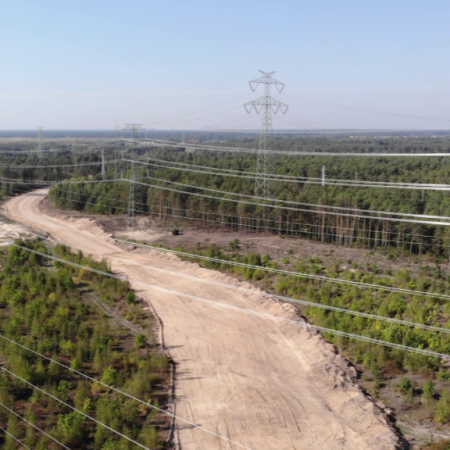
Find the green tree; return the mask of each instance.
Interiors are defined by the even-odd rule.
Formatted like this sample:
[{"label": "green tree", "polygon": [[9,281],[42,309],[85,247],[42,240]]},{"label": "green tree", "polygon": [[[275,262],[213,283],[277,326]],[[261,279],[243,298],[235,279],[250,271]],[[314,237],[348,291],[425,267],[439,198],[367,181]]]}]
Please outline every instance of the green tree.
[{"label": "green tree", "polygon": [[434,398],[433,400],[434,392],[434,384],[432,380],[429,380],[424,384],[423,389],[423,393],[421,397],[421,402],[426,411],[427,416],[429,415],[430,409],[431,407],[432,409]]},{"label": "green tree", "polygon": [[102,383],[104,383],[109,386],[113,386],[116,384],[117,380],[117,370],[111,367],[107,367],[104,371],[102,379],[101,378]]},{"label": "green tree", "polygon": [[435,417],[438,422],[443,423],[447,423],[450,419],[450,392],[448,389],[444,389],[438,402],[436,406],[436,412]]},{"label": "green tree", "polygon": [[146,338],[144,334],[138,334],[135,338],[135,343],[138,348],[145,346],[146,342]]},{"label": "green tree", "polygon": [[131,305],[136,303],[136,299],[135,294],[133,291],[129,291],[126,296],[126,302]]}]

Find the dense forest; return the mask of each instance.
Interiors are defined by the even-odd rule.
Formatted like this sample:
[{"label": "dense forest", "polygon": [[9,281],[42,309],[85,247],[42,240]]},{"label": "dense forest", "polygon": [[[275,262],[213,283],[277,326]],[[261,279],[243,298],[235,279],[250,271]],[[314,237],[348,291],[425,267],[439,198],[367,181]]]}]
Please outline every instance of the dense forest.
[{"label": "dense forest", "polygon": [[[177,225],[191,225],[208,229],[234,230],[247,233],[264,232],[297,236],[323,241],[368,248],[393,247],[409,253],[429,253],[447,255],[450,244],[450,234],[446,226],[390,220],[397,217],[372,213],[369,218],[369,211],[450,216],[450,198],[446,191],[340,186],[309,184],[301,180],[294,182],[270,182],[279,201],[267,201],[253,197],[255,181],[254,177],[228,176],[214,169],[234,170],[233,174],[242,175],[256,170],[256,155],[241,153],[220,153],[195,150],[141,147],[138,158],[143,163],[136,167],[136,176],[141,184],[136,185],[136,208],[138,213],[147,214],[163,222]],[[446,157],[345,157],[284,155],[274,157],[275,172],[280,175],[315,178],[320,180],[322,168],[325,164],[328,179],[355,180],[382,182],[429,183],[446,184],[450,167],[450,159]],[[125,181],[90,182],[100,178],[100,166],[83,166],[88,161],[99,162],[99,153],[71,156],[78,166],[71,169],[71,180],[77,184],[60,184],[51,188],[50,197],[55,207],[105,214],[120,214],[127,212],[129,183]],[[324,151],[351,151],[415,153],[450,151],[449,138],[380,139],[320,138],[283,138],[276,140],[278,148]],[[111,151],[105,177],[110,180],[129,177],[130,159],[122,160],[118,150]],[[311,207],[307,204],[327,205],[339,209],[325,215],[318,207]],[[235,145],[256,145],[255,139],[243,138],[232,141]],[[46,179],[60,179],[68,173],[55,173],[57,168]],[[12,176],[27,176],[18,169]],[[366,210],[362,215],[353,209]],[[287,202],[300,202],[300,205]]]},{"label": "dense forest", "polygon": [[[167,417],[151,407],[137,402],[105,386],[112,386],[159,407],[167,402],[169,371],[168,357],[157,349],[151,333],[132,333],[107,316],[100,307],[102,303],[111,308],[120,308],[121,312],[131,323],[151,329],[151,323],[127,283],[92,272],[85,268],[80,269],[58,262],[48,266],[48,259],[10,245],[0,250],[0,355],[0,427],[16,437],[29,447],[37,450],[60,449],[60,445],[28,424],[33,424],[72,449],[128,450],[141,448],[87,417],[91,417],[148,448],[160,449],[168,435],[169,423]],[[105,262],[94,262],[80,254],[72,254],[67,247],[58,244],[53,251],[54,256],[102,271],[110,272]],[[42,241],[16,241],[20,246],[48,253]],[[4,434],[0,444],[4,450],[21,448],[11,436]],[[61,367],[59,363],[90,376],[91,380]],[[50,361],[12,343],[16,342],[47,357]]]}]

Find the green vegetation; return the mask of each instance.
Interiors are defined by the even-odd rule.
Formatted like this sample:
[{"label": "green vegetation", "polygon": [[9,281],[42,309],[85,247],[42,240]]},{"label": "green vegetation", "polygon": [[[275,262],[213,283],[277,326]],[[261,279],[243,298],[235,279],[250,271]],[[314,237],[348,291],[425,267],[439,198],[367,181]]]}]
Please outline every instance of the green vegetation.
[{"label": "green vegetation", "polygon": [[[392,222],[380,219],[366,219],[354,216],[347,208],[450,216],[450,198],[445,191],[422,191],[399,189],[361,188],[295,183],[277,183],[278,199],[342,207],[340,214],[325,216],[304,206],[302,211],[282,210],[261,206],[262,200],[245,198],[246,203],[232,202],[226,198],[240,199],[221,192],[227,192],[252,196],[254,191],[254,179],[210,174],[201,168],[199,173],[186,170],[167,169],[157,165],[140,166],[137,177],[154,187],[139,186],[137,197],[138,208],[141,213],[147,213],[176,230],[181,225],[192,225],[208,229],[254,232],[267,231],[283,235],[293,235],[326,242],[336,242],[343,245],[370,248],[395,248],[397,252],[442,255],[447,254],[450,243],[449,227]],[[278,156],[275,160],[276,172],[281,175],[320,178],[322,164],[326,165],[328,178],[400,182],[447,183],[450,161],[446,157],[389,158],[385,157],[343,158],[319,156]],[[335,138],[284,138],[275,140],[274,147],[279,149],[327,151],[398,152],[441,152],[450,150],[449,137],[436,138],[345,139]],[[128,181],[120,181],[95,184],[60,185],[52,188],[50,195],[53,206],[103,214],[119,214],[125,212],[128,204]],[[255,170],[256,159],[254,155],[232,153],[186,152],[181,147],[178,151],[153,148],[144,149],[140,151],[151,158],[209,167],[230,169],[242,172]],[[100,178],[100,166],[90,167],[79,166],[69,175],[80,181]],[[226,143],[244,146],[256,145],[253,139],[241,139]],[[116,178],[117,166],[109,165],[107,178]],[[126,178],[128,168],[122,163],[118,166]],[[219,192],[209,192],[189,186],[207,187]],[[179,189],[184,192],[162,190],[157,186]],[[212,195],[218,199],[197,196],[193,193]],[[173,185],[161,180],[185,184],[187,186]]]},{"label": "green vegetation", "polygon": [[[408,213],[450,216],[450,198],[446,192],[316,185],[300,183],[278,183],[279,199],[341,207],[341,212],[333,216],[325,216],[303,207],[302,211],[279,210],[257,205],[263,201],[246,199],[247,204],[227,201],[227,192],[253,196],[254,179],[233,177],[164,168],[155,164],[138,168],[138,177],[153,187],[137,187],[137,208],[165,226],[175,235],[189,225],[206,230],[238,231],[244,234],[263,231],[372,250],[394,262],[416,254],[418,267],[414,274],[404,268],[385,269],[373,259],[367,264],[349,259],[344,267],[340,261],[324,262],[313,253],[307,258],[296,259],[292,250],[278,260],[256,252],[245,252],[239,239],[231,240],[224,249],[216,245],[190,250],[202,255],[251,264],[257,268],[236,267],[216,262],[201,262],[206,267],[231,272],[279,294],[323,304],[414,322],[450,328],[450,308],[447,300],[424,296],[419,291],[450,295],[450,277],[441,265],[450,247],[450,227],[360,218],[351,215],[350,208]],[[406,414],[448,430],[450,423],[450,370],[438,359],[399,350],[351,340],[330,333],[325,336],[361,370],[361,383],[376,397],[386,402],[403,418]],[[277,156],[275,162],[276,172],[281,175],[320,178],[322,165],[326,165],[328,178],[420,183],[447,183],[450,161],[447,157],[388,158],[384,157],[340,158],[321,156]],[[100,180],[100,166],[82,166],[87,162],[99,160],[92,152],[74,156],[68,152],[60,157],[69,164],[76,163],[75,168],[27,172],[28,169],[7,169],[9,176],[26,180],[36,178],[59,180],[63,178],[78,180],[79,184],[62,184],[52,187],[49,198],[54,207],[101,214],[120,214],[127,211],[130,184],[126,181],[87,183],[82,181]],[[321,326],[399,344],[450,354],[450,335],[312,307],[301,310],[311,322]],[[450,151],[449,136],[432,137],[349,138],[335,137],[281,137],[272,144],[275,149],[308,151],[425,153]],[[180,163],[241,171],[255,171],[256,161],[254,155],[187,151],[181,147],[177,149],[140,148],[141,155]],[[416,294],[405,294],[267,273],[262,268],[288,265],[292,271],[413,290]],[[99,370],[95,358],[91,361],[81,360],[76,353],[70,364],[95,371],[99,378],[121,383],[120,365],[107,364]],[[128,163],[118,162],[107,166],[107,179],[127,178]],[[220,145],[257,147],[253,137],[241,137],[234,140],[213,143]],[[146,345],[146,338],[138,334],[131,344],[135,352],[142,352]],[[137,301],[134,294],[129,291],[122,294],[123,303],[132,309]],[[430,444],[431,449],[449,449],[448,440]],[[12,160],[22,164],[33,161],[33,156],[14,156]],[[72,290],[70,277],[59,274],[65,289]],[[71,281],[75,286],[90,275],[78,273]],[[195,196],[198,192],[223,197],[218,199]],[[8,183],[3,182],[3,193],[14,193]],[[206,192],[193,186],[213,188],[219,193]],[[70,344],[63,344],[58,350],[70,352]],[[171,187],[185,192],[163,190],[158,187]],[[171,185],[162,180],[185,184],[190,186]],[[109,154],[120,157],[117,148]],[[14,293],[21,302],[20,290]]]},{"label": "green vegetation", "polygon": [[[364,289],[356,287],[267,272],[264,267],[277,268],[283,261],[283,256],[278,262],[269,255],[264,255],[248,250],[239,251],[232,245],[199,245],[194,248],[177,250],[230,261],[255,265],[255,268],[241,267],[202,259],[201,264],[208,268],[232,273],[243,279],[257,283],[269,291],[282,295],[322,304],[425,324],[450,328],[450,309],[448,301],[438,298],[431,298],[418,293],[409,295],[374,289]],[[450,373],[445,362],[419,354],[349,339],[327,333],[325,337],[336,345],[340,352],[354,363],[362,373],[361,383],[376,397],[381,399],[402,414],[406,412],[410,415],[435,424],[450,425]],[[450,277],[438,268],[423,264],[414,276],[405,268],[398,269],[390,275],[381,272],[375,263],[368,263],[364,269],[355,263],[344,268],[339,261],[329,264],[316,257],[294,260],[291,251],[289,258],[289,270],[338,278],[439,294],[450,295]],[[350,315],[311,306],[301,309],[310,322],[324,327],[394,343],[450,354],[450,334]],[[196,258],[185,258],[198,262]]]},{"label": "green vegetation", "polygon": [[[60,263],[48,267],[46,258],[11,246],[0,251],[0,333],[8,338],[81,372],[159,407],[166,403],[169,379],[169,362],[167,357],[147,342],[147,336],[140,334],[135,337],[102,312],[91,299],[94,298],[113,308],[118,306],[124,314],[129,314],[134,306],[127,303],[129,296],[137,301],[127,283],[82,269]],[[5,368],[101,422],[152,449],[161,449],[168,432],[167,417],[148,407],[46,360],[5,340],[0,338],[0,363]],[[140,448],[46,395],[31,388],[17,378],[0,369],[0,402],[18,413],[73,449],[128,450]],[[0,405],[0,425],[19,438],[28,446],[37,450],[50,449],[59,450],[60,446],[15,417]],[[83,256],[81,252],[73,255],[66,246],[56,245],[54,255],[98,270],[109,271],[105,261],[95,262]],[[20,245],[43,252],[48,251],[41,241],[28,242],[18,241]],[[5,449],[18,448],[11,438],[5,437],[0,444]]]}]

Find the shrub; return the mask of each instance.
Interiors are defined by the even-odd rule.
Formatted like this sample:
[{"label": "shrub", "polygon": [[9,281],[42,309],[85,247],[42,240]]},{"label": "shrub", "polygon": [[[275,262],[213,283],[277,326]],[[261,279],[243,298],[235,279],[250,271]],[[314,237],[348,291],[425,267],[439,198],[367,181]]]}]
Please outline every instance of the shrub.
[{"label": "shrub", "polygon": [[126,302],[131,305],[136,303],[136,299],[135,295],[133,291],[129,291],[126,296]]}]

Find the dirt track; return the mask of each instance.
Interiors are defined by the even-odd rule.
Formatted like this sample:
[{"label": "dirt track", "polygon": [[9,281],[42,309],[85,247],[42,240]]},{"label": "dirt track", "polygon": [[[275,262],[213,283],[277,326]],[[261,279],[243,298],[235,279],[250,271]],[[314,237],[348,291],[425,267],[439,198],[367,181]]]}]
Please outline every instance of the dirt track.
[{"label": "dirt track", "polygon": [[[301,327],[228,310],[153,289],[136,283],[134,287],[142,297],[151,302],[164,324],[165,343],[177,365],[176,390],[176,414],[254,450],[320,449],[335,450],[395,449],[398,439],[379,408],[363,395],[352,379],[352,370],[322,337]],[[119,247],[94,223],[86,219],[64,220],[43,214],[38,207],[47,190],[43,190],[11,199],[4,207],[12,218],[49,233],[54,239],[89,254],[104,257],[110,262],[112,269],[130,278],[188,294],[287,318],[297,318],[293,307],[267,298],[259,291],[230,277],[180,260],[172,255],[146,250],[129,251]],[[178,422],[176,433],[182,450],[240,449],[240,447]],[[182,274],[249,288],[243,291],[185,278]]]}]

